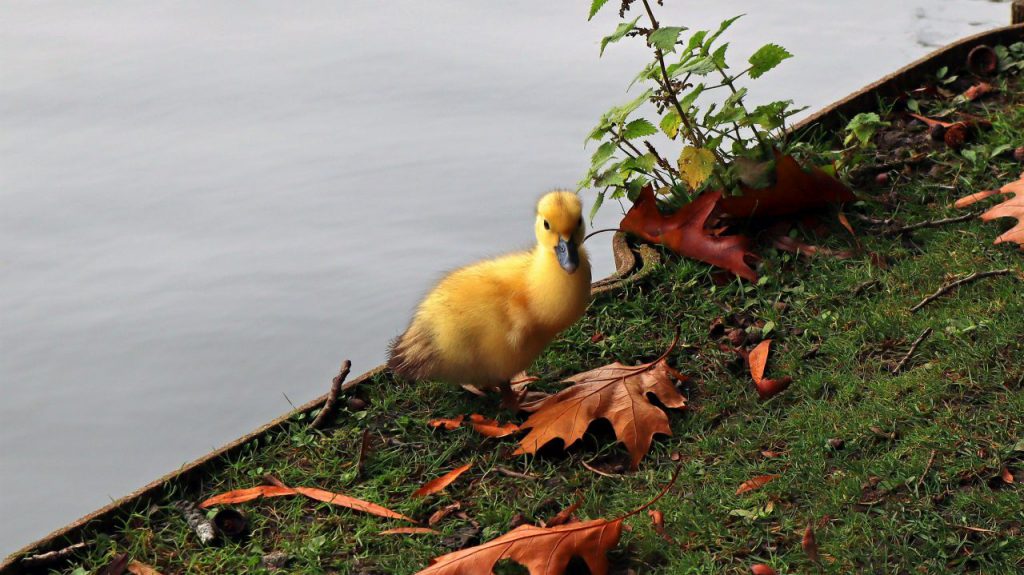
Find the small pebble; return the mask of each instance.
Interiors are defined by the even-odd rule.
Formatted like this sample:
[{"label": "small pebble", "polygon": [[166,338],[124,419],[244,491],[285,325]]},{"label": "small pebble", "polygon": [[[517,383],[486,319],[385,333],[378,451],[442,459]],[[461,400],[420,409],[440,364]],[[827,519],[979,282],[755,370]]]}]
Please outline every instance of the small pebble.
[{"label": "small pebble", "polygon": [[883,172],[876,175],[875,180],[876,185],[883,186],[888,185],[890,181],[890,177],[887,172]]},{"label": "small pebble", "polygon": [[349,409],[353,411],[360,411],[366,409],[367,405],[367,402],[357,397],[351,397],[346,400],[346,404]]}]

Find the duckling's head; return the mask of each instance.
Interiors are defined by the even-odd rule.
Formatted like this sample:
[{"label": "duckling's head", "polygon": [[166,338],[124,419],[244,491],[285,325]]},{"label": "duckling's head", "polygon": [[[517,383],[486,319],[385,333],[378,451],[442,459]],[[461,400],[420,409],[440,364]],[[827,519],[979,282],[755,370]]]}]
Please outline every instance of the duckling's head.
[{"label": "duckling's head", "polygon": [[580,262],[579,249],[583,239],[585,230],[582,215],[582,205],[577,193],[565,190],[556,190],[546,194],[537,202],[535,230],[538,244],[542,249],[551,250],[563,270],[570,274],[575,272]]}]

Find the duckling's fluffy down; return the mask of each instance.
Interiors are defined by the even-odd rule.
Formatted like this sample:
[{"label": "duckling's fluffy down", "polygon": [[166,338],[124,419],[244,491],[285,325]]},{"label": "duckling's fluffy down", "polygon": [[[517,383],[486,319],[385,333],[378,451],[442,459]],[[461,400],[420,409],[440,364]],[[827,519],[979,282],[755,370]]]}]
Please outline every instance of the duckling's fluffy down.
[{"label": "duckling's fluffy down", "polygon": [[[573,192],[555,191],[540,200],[535,228],[539,243],[535,249],[482,261],[452,272],[438,283],[420,304],[407,330],[392,342],[388,366],[398,375],[414,380],[430,379],[486,387],[501,385],[530,365],[554,337],[583,315],[590,298],[590,267],[585,251],[580,247],[583,231],[579,198]],[[563,269],[552,247],[560,238],[574,241],[579,251],[580,266],[572,274]]]}]

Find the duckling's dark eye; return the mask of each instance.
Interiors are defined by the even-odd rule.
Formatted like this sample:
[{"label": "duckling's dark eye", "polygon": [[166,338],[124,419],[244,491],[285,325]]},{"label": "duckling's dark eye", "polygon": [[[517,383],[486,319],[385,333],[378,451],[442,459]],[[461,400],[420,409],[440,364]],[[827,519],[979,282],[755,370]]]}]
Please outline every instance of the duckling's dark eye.
[{"label": "duckling's dark eye", "polygon": [[545,230],[550,230],[550,225],[548,221],[547,220],[543,220],[545,221],[543,222]]}]

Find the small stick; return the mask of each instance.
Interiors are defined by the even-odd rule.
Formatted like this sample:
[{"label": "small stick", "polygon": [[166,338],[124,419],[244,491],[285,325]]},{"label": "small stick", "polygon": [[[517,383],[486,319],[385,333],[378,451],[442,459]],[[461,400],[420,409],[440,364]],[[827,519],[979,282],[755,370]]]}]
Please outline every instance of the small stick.
[{"label": "small stick", "polygon": [[920,487],[923,483],[927,474],[930,470],[936,456],[937,450],[932,449],[928,460],[926,466],[917,483],[917,486]]},{"label": "small stick", "polygon": [[268,484],[284,488],[289,488],[282,481],[275,476],[271,474],[267,473],[262,476],[263,481]]},{"label": "small stick", "polygon": [[622,475],[614,474],[602,471],[592,466],[585,461],[581,459],[580,461],[583,467],[601,476],[612,478],[617,478]]},{"label": "small stick", "polygon": [[902,370],[921,344],[932,332],[932,328],[929,327],[913,342],[909,350],[891,371],[894,376]]},{"label": "small stick", "polygon": [[1009,275],[1013,271],[1009,269],[1001,269],[984,272],[975,272],[959,280],[953,282],[942,287],[934,293],[930,295],[910,309],[912,313],[917,311],[943,295],[965,284],[981,279],[996,276]]},{"label": "small stick", "polygon": [[880,285],[880,281],[876,279],[872,279],[862,283],[855,287],[852,293],[856,296],[864,292],[873,287]]},{"label": "small stick", "polygon": [[197,508],[195,504],[190,501],[182,500],[173,504],[181,513],[189,526],[195,533],[202,544],[208,545],[214,542],[217,538],[217,534],[214,525],[208,520],[203,512]]},{"label": "small stick", "polygon": [[509,477],[525,479],[538,479],[538,476],[526,473],[520,472],[514,470],[499,466],[495,466],[494,470],[501,474]]},{"label": "small stick", "polygon": [[882,231],[886,235],[897,235],[924,228],[937,227],[948,224],[962,222],[974,219],[980,215],[980,212],[973,212],[964,215],[936,220],[925,221],[886,230]]},{"label": "small stick", "polygon": [[351,362],[347,359],[342,363],[340,371],[336,377],[332,380],[332,387],[324,404],[317,416],[310,425],[310,429],[319,429],[333,414],[336,408],[337,401],[340,394],[348,389],[344,384],[346,378],[350,372]]},{"label": "small stick", "polygon": [[33,569],[52,565],[65,560],[71,555],[78,551],[88,547],[89,542],[79,542],[60,549],[22,558],[20,562],[21,566],[27,569]]}]

